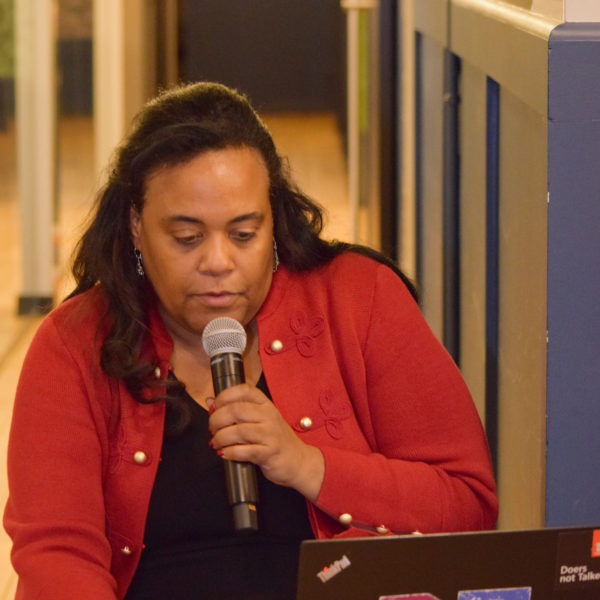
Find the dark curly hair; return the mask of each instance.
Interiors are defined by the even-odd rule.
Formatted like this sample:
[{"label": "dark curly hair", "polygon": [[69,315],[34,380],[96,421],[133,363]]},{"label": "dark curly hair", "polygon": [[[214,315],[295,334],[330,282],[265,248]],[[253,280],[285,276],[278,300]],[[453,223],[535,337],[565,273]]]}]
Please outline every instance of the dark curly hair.
[{"label": "dark curly hair", "polygon": [[[134,120],[132,130],[115,154],[107,183],[99,193],[90,225],[77,245],[72,271],[77,285],[69,297],[77,295],[100,283],[107,300],[112,326],[101,347],[101,366],[108,375],[122,379],[135,398],[146,403],[142,391],[156,383],[152,373],[155,365],[141,360],[140,353],[147,331],[147,307],[154,293],[146,279],[137,276],[130,227],[130,207],[141,213],[144,204],[145,186],[148,176],[160,166],[181,164],[204,152],[245,145],[260,151],[268,171],[275,238],[281,263],[291,270],[308,270],[328,261],[343,251],[355,250],[387,263],[413,288],[392,262],[370,249],[339,242],[327,242],[320,237],[323,225],[322,209],[299,191],[291,181],[287,165],[278,154],[269,131],[243,94],[217,83],[200,82],[181,86],[164,92],[145,106]],[[180,398],[184,386],[175,380],[168,380],[166,396],[152,400],[164,399],[179,417],[173,429],[181,429],[189,420]]]}]

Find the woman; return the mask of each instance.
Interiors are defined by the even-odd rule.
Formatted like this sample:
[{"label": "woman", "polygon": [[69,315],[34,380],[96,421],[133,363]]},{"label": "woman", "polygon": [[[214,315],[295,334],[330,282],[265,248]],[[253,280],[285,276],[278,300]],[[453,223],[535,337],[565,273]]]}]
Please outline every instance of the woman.
[{"label": "woman", "polygon": [[[243,96],[219,84],[199,83],[166,92],[144,108],[118,154],[94,216],[79,245],[74,266],[77,289],[42,324],[26,357],[16,397],[9,451],[10,494],[4,523],[14,542],[12,560],[19,577],[18,598],[148,599],[153,598],[294,598],[298,546],[302,539],[490,528],[496,520],[496,497],[486,443],[476,411],[455,365],[427,327],[403,278],[383,259],[366,250],[321,240],[321,211],[290,184],[269,133]],[[248,341],[243,356],[246,382],[214,395],[210,367],[201,340],[205,325],[217,316],[235,317],[245,328]],[[259,532],[249,536],[235,534],[227,499],[221,459],[254,462],[259,474]]]}]

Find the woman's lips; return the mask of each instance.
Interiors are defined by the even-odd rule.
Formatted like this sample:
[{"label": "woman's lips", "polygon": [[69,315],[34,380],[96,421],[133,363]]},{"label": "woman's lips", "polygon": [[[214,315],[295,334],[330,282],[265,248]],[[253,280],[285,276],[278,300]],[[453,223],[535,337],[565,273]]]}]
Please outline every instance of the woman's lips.
[{"label": "woman's lips", "polygon": [[238,293],[224,291],[222,292],[212,292],[200,294],[198,295],[205,304],[212,307],[226,307],[231,305],[239,295]]}]

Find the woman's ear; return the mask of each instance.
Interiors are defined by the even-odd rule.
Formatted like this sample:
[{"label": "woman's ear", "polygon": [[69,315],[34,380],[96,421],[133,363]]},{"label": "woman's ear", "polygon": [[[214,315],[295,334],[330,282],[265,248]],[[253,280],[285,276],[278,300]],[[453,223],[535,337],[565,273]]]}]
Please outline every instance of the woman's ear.
[{"label": "woman's ear", "polygon": [[141,217],[138,211],[132,206],[130,209],[130,227],[132,239],[134,246],[139,250],[139,244],[141,221]]}]

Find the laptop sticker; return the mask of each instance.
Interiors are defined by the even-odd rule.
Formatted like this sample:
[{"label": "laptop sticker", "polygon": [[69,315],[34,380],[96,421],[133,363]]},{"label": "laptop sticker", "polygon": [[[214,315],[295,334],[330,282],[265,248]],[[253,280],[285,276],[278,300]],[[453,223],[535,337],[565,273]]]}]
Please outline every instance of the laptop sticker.
[{"label": "laptop sticker", "polygon": [[600,530],[597,529],[593,531],[593,536],[591,553],[591,557],[594,558],[600,557]]},{"label": "laptop sticker", "polygon": [[522,587],[520,588],[503,588],[491,590],[483,590],[461,591],[458,595],[458,600],[531,600],[531,593],[532,589],[529,587]]},{"label": "laptop sticker", "polygon": [[568,590],[591,589],[597,588],[598,598],[600,598],[600,530],[584,530],[582,531],[564,532],[559,535],[558,551],[555,580],[555,588],[564,592]]},{"label": "laptop sticker", "polygon": [[418,593],[416,594],[392,595],[380,596],[378,600],[441,600],[434,595],[427,593]]},{"label": "laptop sticker", "polygon": [[340,559],[335,561],[328,566],[323,567],[323,569],[319,572],[316,575],[322,583],[325,583],[341,573],[344,570],[351,566],[351,562],[348,557],[344,554]]}]

